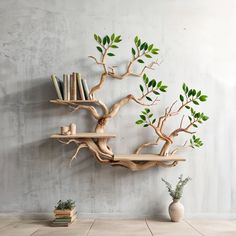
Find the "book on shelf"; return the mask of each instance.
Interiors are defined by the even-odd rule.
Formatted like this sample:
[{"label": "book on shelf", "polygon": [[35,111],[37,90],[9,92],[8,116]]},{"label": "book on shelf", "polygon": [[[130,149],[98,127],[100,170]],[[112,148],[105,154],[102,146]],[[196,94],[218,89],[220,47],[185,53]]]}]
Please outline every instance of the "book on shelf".
[{"label": "book on shelf", "polygon": [[54,210],[54,214],[57,215],[61,215],[70,216],[68,217],[75,215],[76,213],[76,208],[72,209],[74,210]]},{"label": "book on shelf", "polygon": [[77,75],[77,81],[79,90],[80,98],[81,100],[85,100],[85,96],[82,82],[81,75],[80,73],[75,74]]},{"label": "book on shelf", "polygon": [[82,83],[85,97],[86,100],[91,100],[89,93],[88,85],[87,84],[87,80],[86,79],[82,79]]},{"label": "book on shelf", "polygon": [[63,100],[63,88],[62,81],[54,75],[52,75],[51,78],[52,81],[56,91],[57,95],[59,99]]},{"label": "book on shelf", "polygon": [[74,73],[70,75],[70,100],[77,100],[77,84],[76,73]]},{"label": "book on shelf", "polygon": [[89,94],[89,90],[87,82],[87,80],[81,78],[81,74],[73,72],[72,74],[63,74],[63,81],[62,81],[57,77],[54,75],[51,76],[51,79],[55,88],[58,98],[58,99],[63,100],[69,101],[72,100],[74,101],[79,100],[91,100],[91,96]]}]

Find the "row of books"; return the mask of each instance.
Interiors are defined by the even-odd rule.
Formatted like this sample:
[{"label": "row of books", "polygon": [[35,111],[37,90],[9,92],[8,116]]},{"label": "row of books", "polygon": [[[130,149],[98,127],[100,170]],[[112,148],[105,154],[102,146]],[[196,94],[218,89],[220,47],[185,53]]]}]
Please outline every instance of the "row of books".
[{"label": "row of books", "polygon": [[54,225],[52,226],[61,227],[67,227],[76,220],[76,216],[77,212],[76,213],[76,208],[72,209],[74,210],[55,210],[54,213],[55,214],[55,218],[52,223]]},{"label": "row of books", "polygon": [[89,94],[89,91],[86,79],[82,79],[80,73],[75,73],[75,72],[71,74],[64,74],[63,77],[63,81],[56,76],[54,75],[51,76],[51,79],[55,88],[58,98],[58,99],[63,100],[91,100],[91,98]]}]

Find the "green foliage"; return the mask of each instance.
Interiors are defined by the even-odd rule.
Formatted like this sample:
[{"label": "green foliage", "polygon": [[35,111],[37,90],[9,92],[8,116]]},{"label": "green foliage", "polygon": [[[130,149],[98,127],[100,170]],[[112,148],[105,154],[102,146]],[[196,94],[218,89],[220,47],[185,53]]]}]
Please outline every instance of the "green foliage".
[{"label": "green foliage", "polygon": [[177,183],[175,189],[173,189],[171,184],[162,178],[162,181],[165,183],[169,193],[173,200],[178,200],[182,197],[184,185],[185,186],[191,179],[192,178],[188,177],[184,179],[183,180],[183,175],[181,174]]},{"label": "green foliage", "polygon": [[135,123],[139,125],[142,124],[144,128],[145,127],[149,127],[147,126],[152,125],[156,122],[156,118],[153,119],[153,114],[149,108],[145,108],[141,113],[142,114],[138,116],[140,117]]},{"label": "green foliage", "polygon": [[56,210],[67,210],[65,209],[72,210],[75,206],[75,201],[74,201],[70,199],[66,201],[59,200],[56,206],[55,207]]},{"label": "green foliage", "polygon": [[139,86],[140,90],[145,98],[149,101],[153,101],[157,100],[161,92],[166,92],[166,90],[168,86],[164,85],[162,81],[156,82],[158,81],[154,79],[150,80],[148,76],[145,73],[143,76],[143,84],[140,84]]},{"label": "green foliage", "polygon": [[[100,45],[96,47],[99,52],[103,55],[104,54],[106,49],[111,48],[115,49],[119,48],[117,44],[122,41],[121,36],[122,35],[115,35],[114,33],[110,36],[106,35],[103,37],[100,36],[96,34],[94,34],[94,37],[95,41]],[[115,56],[115,54],[110,52],[106,54],[109,56]]]},{"label": "green foliage", "polygon": [[[202,102],[208,101],[207,100],[207,95],[202,95],[202,92],[200,90],[198,91],[195,89],[191,88],[191,89],[184,83],[183,82],[182,89],[184,93],[184,95],[181,94],[179,97],[180,100],[183,104],[190,101],[191,102],[196,105],[199,105],[201,101]],[[189,107],[190,106],[186,106],[187,110]]]},{"label": "green foliage", "polygon": [[[135,57],[139,56],[139,52],[140,53],[145,56],[145,57],[149,59],[153,57],[153,55],[157,55],[159,51],[159,49],[154,47],[154,45],[146,42],[142,42],[140,38],[137,35],[134,39],[135,47],[136,45],[136,51],[133,47],[131,50],[133,57]],[[138,59],[140,60],[136,60],[140,63],[145,63],[142,59]]]},{"label": "green foliage", "polygon": [[203,113],[204,112],[197,112],[192,108],[188,109],[190,110],[191,116],[188,116],[188,118],[190,122],[194,122],[193,125],[193,127],[197,128],[199,126],[195,123],[201,124],[205,121],[206,121],[210,118]]},{"label": "green foliage", "polygon": [[204,145],[203,144],[203,143],[200,138],[195,136],[194,134],[190,140],[191,147],[193,148],[197,147],[198,148]]}]

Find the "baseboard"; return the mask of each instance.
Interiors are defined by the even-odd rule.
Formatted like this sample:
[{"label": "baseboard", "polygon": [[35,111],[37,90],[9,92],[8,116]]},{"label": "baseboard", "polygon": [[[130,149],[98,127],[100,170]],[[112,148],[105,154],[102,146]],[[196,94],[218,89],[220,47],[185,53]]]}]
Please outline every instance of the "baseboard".
[{"label": "baseboard", "polygon": [[[151,219],[169,219],[169,216],[165,214],[147,215],[140,215],[120,213],[80,213],[79,212],[78,217],[82,219],[95,219],[93,218],[102,219],[146,219],[144,218]],[[11,213],[0,213],[0,218],[10,217],[11,219],[20,220],[52,220],[54,216],[52,212],[44,212],[40,213],[32,212],[18,212],[14,213],[10,212]],[[229,213],[231,214],[225,213],[186,213],[185,218],[188,219],[236,219],[236,213]]]}]

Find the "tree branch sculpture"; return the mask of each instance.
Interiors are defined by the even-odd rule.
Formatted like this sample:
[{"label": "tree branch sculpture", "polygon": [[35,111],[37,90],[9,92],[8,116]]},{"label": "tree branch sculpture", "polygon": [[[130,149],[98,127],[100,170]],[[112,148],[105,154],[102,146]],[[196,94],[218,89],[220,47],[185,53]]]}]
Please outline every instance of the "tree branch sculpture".
[{"label": "tree branch sculpture", "polygon": [[[100,54],[98,58],[94,56],[89,56],[102,70],[99,82],[91,88],[90,93],[91,98],[95,100],[97,91],[102,89],[107,79],[115,79],[122,80],[131,77],[136,77],[140,80],[139,89],[141,94],[138,98],[132,94],[127,95],[114,104],[109,109],[103,102],[99,100],[99,104],[104,112],[101,116],[94,107],[74,104],[74,111],[82,109],[87,109],[97,122],[95,129],[95,133],[103,133],[107,123],[119,113],[120,109],[131,101],[141,106],[145,107],[141,112],[139,118],[136,122],[137,125],[143,125],[143,127],[150,127],[154,132],[157,137],[156,140],[142,144],[137,149],[135,153],[140,154],[143,149],[152,146],[159,145],[160,141],[164,142],[160,148],[159,155],[165,157],[173,154],[184,148],[189,147],[194,148],[202,146],[203,142],[195,134],[194,128],[198,128],[198,125],[209,119],[204,113],[195,111],[193,105],[199,105],[207,100],[207,96],[202,94],[202,92],[195,89],[191,89],[184,83],[182,86],[183,93],[179,95],[179,106],[177,100],[172,103],[170,107],[165,108],[163,115],[156,118],[149,107],[156,105],[160,102],[160,94],[167,92],[168,87],[162,81],[158,81],[154,79],[150,79],[146,73],[149,70],[153,70],[158,63],[156,57],[160,50],[152,44],[142,41],[137,35],[134,39],[134,45],[131,49],[131,59],[129,60],[123,73],[118,73],[117,66],[107,64],[107,58],[116,56],[113,51],[119,49],[119,44],[122,40],[120,35],[115,35],[114,33],[110,36],[107,35],[103,37],[95,34],[94,38],[97,44],[96,48]],[[168,167],[177,165],[177,161],[173,161],[168,163],[164,163],[159,161],[131,161],[126,160],[114,161],[114,155],[107,143],[108,138],[100,138],[96,140],[91,139],[75,140],[65,142],[60,140],[66,144],[74,141],[78,146],[71,160],[75,159],[80,149],[85,147],[89,148],[99,162],[106,163],[116,166],[122,166],[134,170],[143,170],[155,166],[163,166]],[[182,114],[179,126],[168,134],[165,130],[166,123],[169,118]],[[192,135],[188,144],[187,142],[176,147],[170,152],[170,148],[173,144],[173,139],[181,134],[187,134]],[[138,64],[143,65],[139,72],[134,71],[134,66]],[[184,110],[189,112],[188,121],[186,124]]]}]

